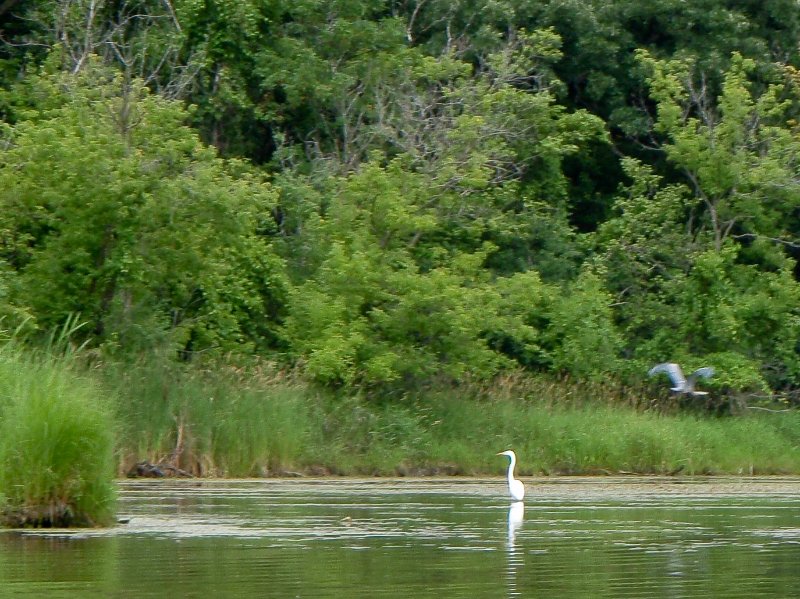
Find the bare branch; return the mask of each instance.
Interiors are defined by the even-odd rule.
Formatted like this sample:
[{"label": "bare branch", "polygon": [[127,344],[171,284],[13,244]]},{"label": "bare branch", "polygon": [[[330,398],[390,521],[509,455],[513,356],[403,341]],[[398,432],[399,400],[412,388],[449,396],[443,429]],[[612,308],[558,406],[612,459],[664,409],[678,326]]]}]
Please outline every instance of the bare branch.
[{"label": "bare branch", "polygon": [[764,411],[772,413],[783,413],[792,412],[796,410],[790,409],[782,409],[778,410],[756,406],[746,406],[747,409]]},{"label": "bare branch", "polygon": [[800,248],[800,241],[782,239],[753,233],[743,233],[730,236],[734,239],[763,239],[787,246],[793,248]]},{"label": "bare branch", "polygon": [[[104,0],[58,0],[55,12],[37,12],[37,23],[49,28],[49,43],[35,44],[46,46],[60,45],[69,70],[75,74],[83,68],[90,55],[97,54],[107,61],[121,65],[128,78],[137,77],[167,97],[180,97],[196,78],[200,68],[202,50],[197,51],[185,60],[181,60],[182,30],[171,0],[150,3],[122,0],[113,4]],[[150,43],[150,36],[161,36],[157,43]],[[32,41],[21,45],[34,45]]]},{"label": "bare branch", "polygon": [[426,4],[427,0],[420,0],[416,5],[408,21],[406,32],[407,39],[409,43],[413,43],[413,27],[416,19],[422,7]]}]

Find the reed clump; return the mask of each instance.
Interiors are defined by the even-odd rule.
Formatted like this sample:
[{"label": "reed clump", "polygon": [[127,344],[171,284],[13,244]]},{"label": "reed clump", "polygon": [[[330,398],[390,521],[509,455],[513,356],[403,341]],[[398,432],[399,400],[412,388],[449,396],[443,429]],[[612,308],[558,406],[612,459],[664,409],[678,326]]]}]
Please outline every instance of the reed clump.
[{"label": "reed clump", "polygon": [[0,518],[6,526],[27,527],[105,526],[113,523],[115,506],[114,426],[111,412],[104,406],[96,385],[73,372],[65,361],[52,358],[24,356],[7,345],[0,349]]}]

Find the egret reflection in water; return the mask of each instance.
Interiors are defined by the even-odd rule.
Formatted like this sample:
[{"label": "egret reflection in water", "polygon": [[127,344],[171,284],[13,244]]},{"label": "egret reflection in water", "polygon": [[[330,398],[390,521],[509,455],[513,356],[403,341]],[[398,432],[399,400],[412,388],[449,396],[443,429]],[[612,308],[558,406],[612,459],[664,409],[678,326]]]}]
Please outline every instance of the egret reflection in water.
[{"label": "egret reflection in water", "polygon": [[523,523],[524,517],[524,503],[521,501],[515,501],[510,504],[508,512],[507,528],[507,557],[506,576],[508,584],[508,597],[514,597],[521,596],[521,593],[517,587],[517,570],[523,566],[523,557],[516,547],[516,535]]},{"label": "egret reflection in water", "polygon": [[510,547],[513,547],[516,538],[516,534],[520,527],[522,526],[524,518],[524,503],[521,501],[515,501],[510,504],[508,515],[508,542]]}]

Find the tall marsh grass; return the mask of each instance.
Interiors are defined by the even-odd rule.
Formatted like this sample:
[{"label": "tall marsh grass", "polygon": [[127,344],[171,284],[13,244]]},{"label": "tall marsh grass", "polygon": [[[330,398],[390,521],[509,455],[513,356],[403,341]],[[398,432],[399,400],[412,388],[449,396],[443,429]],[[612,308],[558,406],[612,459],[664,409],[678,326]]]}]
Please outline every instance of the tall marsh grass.
[{"label": "tall marsh grass", "polygon": [[120,471],[141,460],[173,465],[197,475],[240,477],[298,473],[355,475],[498,474],[505,464],[494,454],[509,447],[517,450],[521,474],[600,474],[624,472],[648,474],[743,474],[800,473],[800,413],[770,414],[761,412],[730,417],[707,417],[683,413],[667,413],[645,408],[649,403],[628,390],[620,402],[609,398],[614,390],[559,381],[507,381],[497,389],[475,386],[431,392],[415,398],[380,402],[322,392],[266,366],[238,369],[222,366],[207,370],[145,364],[136,367],[104,371],[111,395],[119,397],[118,415],[122,425]]},{"label": "tall marsh grass", "polygon": [[[513,447],[520,457],[519,469],[522,474],[604,474],[619,473],[658,474],[800,474],[800,414],[751,414],[727,418],[705,417],[688,414],[666,414],[600,404],[566,408],[506,401],[488,403],[482,407],[494,416],[483,419],[484,426],[469,428],[467,423],[481,418],[474,405],[465,407],[452,397],[441,401],[438,407],[446,430],[438,438],[433,454],[446,458],[451,448],[473,447],[466,459],[480,469],[491,467],[489,461],[479,459],[495,447]],[[463,412],[454,426],[448,428],[446,423],[454,411]]]},{"label": "tall marsh grass", "polygon": [[117,413],[121,428],[121,471],[140,461],[170,466],[194,475],[236,477],[261,476],[290,471],[300,467],[310,432],[316,428],[312,421],[314,397],[301,387],[269,368],[253,368],[246,371],[223,365],[211,370],[184,367],[180,365],[144,363],[133,366],[116,365],[105,368],[103,377],[110,394],[118,398]]},{"label": "tall marsh grass", "polygon": [[72,371],[64,359],[24,356],[7,343],[0,348],[0,517],[6,525],[43,527],[58,526],[101,526],[113,522],[115,503],[114,429],[112,417],[94,383]]}]

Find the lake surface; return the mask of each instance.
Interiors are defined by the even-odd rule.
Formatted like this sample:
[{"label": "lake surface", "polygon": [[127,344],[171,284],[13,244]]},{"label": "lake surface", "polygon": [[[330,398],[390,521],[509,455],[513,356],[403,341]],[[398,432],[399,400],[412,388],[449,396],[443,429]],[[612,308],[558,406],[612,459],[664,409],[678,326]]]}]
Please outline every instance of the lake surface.
[{"label": "lake surface", "polygon": [[508,502],[504,479],[269,479],[253,481],[121,481],[120,516],[130,521],[112,529],[72,531],[0,531],[0,597],[239,597],[312,598],[329,597],[488,598],[511,597],[800,597],[800,479],[776,478],[718,479],[632,478],[578,478],[525,480],[528,494],[524,506]]}]

